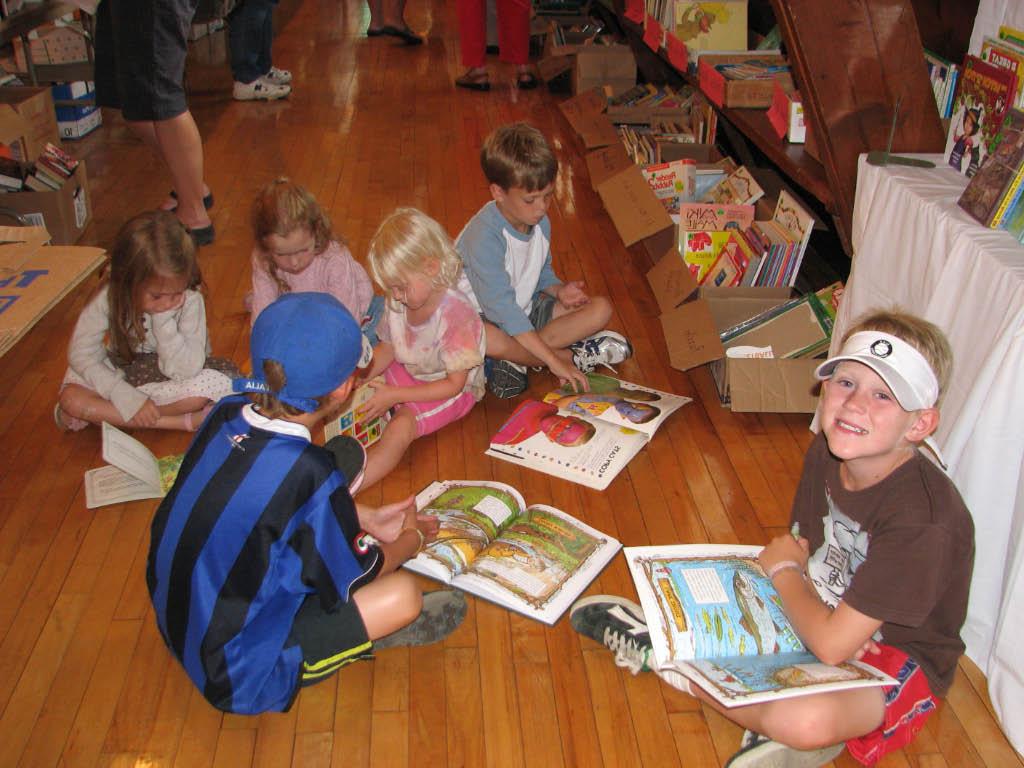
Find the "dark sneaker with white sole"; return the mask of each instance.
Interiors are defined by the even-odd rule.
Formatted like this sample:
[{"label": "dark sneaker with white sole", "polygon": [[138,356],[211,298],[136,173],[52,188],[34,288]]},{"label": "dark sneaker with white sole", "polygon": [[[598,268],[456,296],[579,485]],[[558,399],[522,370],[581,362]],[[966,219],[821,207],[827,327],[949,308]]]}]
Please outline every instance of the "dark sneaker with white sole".
[{"label": "dark sneaker with white sole", "polygon": [[628,599],[611,595],[599,595],[581,599],[574,603],[570,610],[570,623],[576,631],[604,645],[615,654],[615,665],[628,669],[634,675],[642,671],[650,671],[648,660],[652,651],[650,636],[642,608]]},{"label": "dark sneaker with white sole", "polygon": [[590,373],[599,365],[603,365],[614,371],[613,366],[622,362],[632,356],[633,352],[630,342],[620,334],[608,330],[605,330],[569,345],[568,349],[572,352],[573,362],[579,370],[585,373]]},{"label": "dark sneaker with white sole", "polygon": [[332,438],[325,443],[324,448],[333,454],[336,466],[342,474],[346,478],[350,495],[354,495],[360,488],[363,478],[366,462],[366,452],[361,443],[355,438],[345,435],[339,435]]},{"label": "dark sneaker with white sole", "polygon": [[467,609],[465,596],[460,590],[444,589],[425,593],[421,613],[410,625],[372,642],[375,650],[395,647],[427,645],[441,641],[455,630],[463,622]]},{"label": "dark sneaker with white sole", "polygon": [[487,387],[497,397],[505,399],[517,396],[523,393],[528,385],[528,375],[525,367],[505,360],[493,360],[487,373]]},{"label": "dark sneaker with white sole", "polygon": [[846,745],[842,743],[813,750],[798,750],[748,730],[744,734],[740,749],[725,763],[725,768],[816,768],[828,764],[842,753]]}]

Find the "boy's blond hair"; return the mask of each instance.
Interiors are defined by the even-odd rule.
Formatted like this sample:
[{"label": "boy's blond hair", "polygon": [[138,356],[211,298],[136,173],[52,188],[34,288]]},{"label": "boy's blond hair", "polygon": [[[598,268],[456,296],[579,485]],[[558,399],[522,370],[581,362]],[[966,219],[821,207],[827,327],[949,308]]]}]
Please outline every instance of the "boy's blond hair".
[{"label": "boy's blond hair", "polygon": [[489,183],[497,185],[507,192],[515,186],[531,193],[543,189],[554,182],[558,169],[558,163],[543,134],[537,129],[524,122],[519,122],[502,126],[493,131],[485,140],[480,154],[481,166]]},{"label": "boy's blond hair", "polygon": [[372,239],[369,247],[368,260],[374,279],[383,289],[400,282],[410,273],[427,272],[433,259],[438,261],[439,269],[434,281],[435,286],[451,288],[457,285],[462,270],[462,262],[449,236],[437,221],[416,208],[398,208],[382,221]]},{"label": "boy's blond hair", "polygon": [[939,392],[936,406],[940,403],[945,392],[952,372],[953,360],[953,353],[944,333],[935,325],[921,318],[897,309],[875,311],[860,317],[855,323],[843,336],[843,345],[853,334],[863,331],[876,331],[889,334],[905,341],[917,350],[930,365],[939,385]]}]

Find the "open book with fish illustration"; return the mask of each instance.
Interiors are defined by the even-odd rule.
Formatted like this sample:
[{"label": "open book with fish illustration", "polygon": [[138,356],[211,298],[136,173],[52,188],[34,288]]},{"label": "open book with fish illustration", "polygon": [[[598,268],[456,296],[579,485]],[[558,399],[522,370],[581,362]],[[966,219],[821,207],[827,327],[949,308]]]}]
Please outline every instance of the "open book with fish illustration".
[{"label": "open book with fish illustration", "polygon": [[624,550],[650,630],[655,669],[683,674],[726,707],[731,707],[834,690],[896,684],[892,678],[867,665],[851,660],[835,666],[823,664],[803,646],[784,613],[780,598],[757,562],[759,546],[691,545],[632,547]]},{"label": "open book with fish illustration", "polygon": [[662,423],[678,408],[689,402],[690,398],[656,390],[595,373],[589,373],[589,392],[575,392],[567,386],[545,394],[542,402],[527,400],[516,409],[492,438],[487,455],[515,463],[600,490],[605,489],[614,478],[649,441]]},{"label": "open book with fish illustration", "polygon": [[405,567],[548,624],[553,624],[603,569],[621,547],[619,542],[561,511],[544,505],[526,506],[521,494],[509,485],[487,481],[435,481],[415,497],[418,511],[437,516],[440,522],[439,535],[418,556],[405,563]]}]

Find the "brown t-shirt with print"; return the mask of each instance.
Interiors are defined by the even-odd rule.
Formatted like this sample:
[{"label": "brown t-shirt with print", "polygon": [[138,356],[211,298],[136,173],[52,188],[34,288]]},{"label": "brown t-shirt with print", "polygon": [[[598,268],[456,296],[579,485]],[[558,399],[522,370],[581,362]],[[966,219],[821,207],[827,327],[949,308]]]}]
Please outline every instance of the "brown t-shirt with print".
[{"label": "brown t-shirt with print", "polygon": [[965,647],[959,635],[965,619],[974,555],[974,523],[954,483],[919,451],[876,485],[860,491],[846,491],[839,480],[840,461],[830,454],[824,435],[818,434],[808,451],[791,515],[810,544],[809,574],[821,598],[833,607],[841,600],[861,613],[882,621],[880,641],[899,648],[920,664],[935,695],[944,696],[952,682],[957,662]]}]

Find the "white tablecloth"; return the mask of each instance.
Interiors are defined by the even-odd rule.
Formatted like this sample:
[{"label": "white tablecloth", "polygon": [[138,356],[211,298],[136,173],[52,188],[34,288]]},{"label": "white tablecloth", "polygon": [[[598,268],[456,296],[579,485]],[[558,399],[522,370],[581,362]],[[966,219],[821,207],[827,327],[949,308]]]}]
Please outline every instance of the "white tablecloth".
[{"label": "white tablecloth", "polygon": [[955,355],[953,378],[941,408],[941,421],[936,437],[951,474],[975,519],[977,545],[968,616],[963,632],[968,655],[986,673],[991,698],[1004,730],[1018,752],[1024,753],[1024,654],[1020,647],[1024,624],[1024,384],[1024,249],[1008,233],[985,229],[955,204],[968,180],[941,164],[941,156],[923,155],[937,163],[935,170],[900,166],[874,167],[860,157],[852,230],[854,254],[851,275],[840,306],[832,346],[833,355],[851,321],[869,309],[899,306],[938,325],[947,334]]}]

